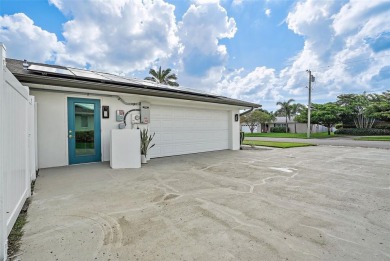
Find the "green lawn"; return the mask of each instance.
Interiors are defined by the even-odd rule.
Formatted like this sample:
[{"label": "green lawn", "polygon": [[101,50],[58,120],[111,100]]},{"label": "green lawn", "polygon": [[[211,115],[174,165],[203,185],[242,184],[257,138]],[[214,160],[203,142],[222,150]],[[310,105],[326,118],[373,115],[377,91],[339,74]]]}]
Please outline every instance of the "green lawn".
[{"label": "green lawn", "polygon": [[[245,133],[245,137],[263,137],[282,138],[307,138],[307,134],[305,133]],[[333,134],[335,133],[331,133],[329,136],[327,132],[323,132],[321,133],[313,133],[311,134],[311,138],[327,138],[336,137],[338,136]]]},{"label": "green lawn", "polygon": [[316,146],[313,144],[308,143],[290,142],[280,142],[268,141],[250,140],[244,140],[243,144],[246,145],[262,146],[280,148],[288,148],[299,147],[312,146]]},{"label": "green lawn", "polygon": [[365,136],[367,137],[363,137],[355,138],[355,140],[372,141],[390,141],[390,136]]}]

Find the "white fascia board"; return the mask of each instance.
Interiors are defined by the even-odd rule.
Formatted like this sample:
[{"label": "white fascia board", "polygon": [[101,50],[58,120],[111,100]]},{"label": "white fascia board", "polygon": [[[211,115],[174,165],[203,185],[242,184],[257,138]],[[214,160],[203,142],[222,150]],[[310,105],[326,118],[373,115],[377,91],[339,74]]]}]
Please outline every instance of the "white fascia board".
[{"label": "white fascia board", "polygon": [[200,107],[203,108],[206,106],[211,109],[224,110],[239,110],[250,109],[250,107],[244,107],[233,105],[222,104],[180,99],[161,97],[143,95],[123,93],[104,91],[85,89],[67,87],[59,86],[25,83],[25,85],[36,91],[42,90],[74,93],[85,94],[97,95],[112,96],[119,96],[125,99],[127,97],[129,98],[129,102],[147,101],[153,104],[164,105],[184,106],[198,108]]}]

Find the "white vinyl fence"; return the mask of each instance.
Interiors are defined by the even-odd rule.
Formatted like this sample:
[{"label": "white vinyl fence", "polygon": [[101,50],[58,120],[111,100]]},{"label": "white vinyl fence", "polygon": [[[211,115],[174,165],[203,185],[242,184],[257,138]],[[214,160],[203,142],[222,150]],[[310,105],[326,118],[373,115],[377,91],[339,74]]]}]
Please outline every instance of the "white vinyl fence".
[{"label": "white vinyl fence", "polygon": [[7,238],[16,220],[25,201],[31,194],[31,181],[35,179],[36,168],[35,155],[34,98],[30,97],[28,88],[23,86],[6,67],[5,62],[5,49],[4,45],[0,44],[1,51],[0,80],[0,211],[1,209],[0,218],[0,260],[7,259]]}]

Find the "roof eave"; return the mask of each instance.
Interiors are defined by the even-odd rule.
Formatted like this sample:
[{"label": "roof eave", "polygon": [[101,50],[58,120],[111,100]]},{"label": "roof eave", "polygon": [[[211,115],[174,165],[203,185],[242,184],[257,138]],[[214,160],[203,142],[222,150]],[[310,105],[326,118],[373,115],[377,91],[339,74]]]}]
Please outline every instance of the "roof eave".
[{"label": "roof eave", "polygon": [[27,84],[29,83],[47,85],[56,85],[73,88],[103,91],[108,91],[112,92],[133,94],[154,96],[157,97],[172,98],[205,102],[239,106],[245,108],[249,108],[253,107],[258,109],[262,105],[236,100],[231,100],[227,98],[219,100],[219,99],[212,97],[191,95],[179,92],[157,90],[149,87],[133,85],[130,84],[126,86],[108,83],[93,81],[89,81],[77,79],[66,78],[32,74],[27,74],[13,73],[18,80]]}]

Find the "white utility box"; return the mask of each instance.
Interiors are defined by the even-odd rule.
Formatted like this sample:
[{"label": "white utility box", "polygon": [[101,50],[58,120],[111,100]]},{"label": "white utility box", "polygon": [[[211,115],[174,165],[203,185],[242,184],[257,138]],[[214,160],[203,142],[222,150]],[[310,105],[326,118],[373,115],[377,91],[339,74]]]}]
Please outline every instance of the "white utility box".
[{"label": "white utility box", "polygon": [[110,158],[110,164],[111,168],[115,169],[126,168],[140,168],[141,166],[140,138],[140,129],[112,129],[111,132],[111,141],[110,145],[111,149]]}]

